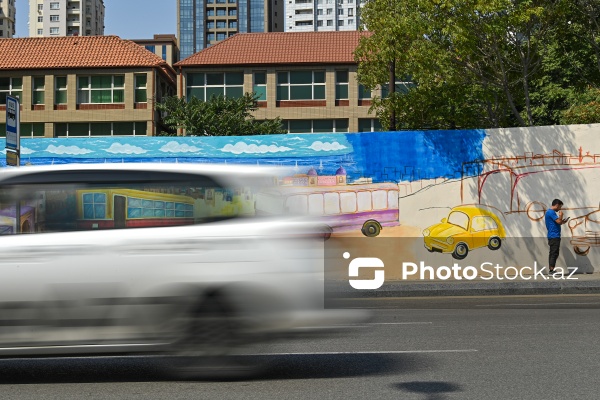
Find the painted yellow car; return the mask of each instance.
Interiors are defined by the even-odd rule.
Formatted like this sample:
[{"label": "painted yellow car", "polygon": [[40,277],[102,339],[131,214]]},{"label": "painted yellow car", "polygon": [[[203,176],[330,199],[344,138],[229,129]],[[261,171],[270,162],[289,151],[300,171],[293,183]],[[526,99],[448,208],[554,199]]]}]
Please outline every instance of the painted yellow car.
[{"label": "painted yellow car", "polygon": [[502,241],[505,237],[505,232],[501,222],[497,215],[488,208],[480,205],[464,205],[452,208],[447,218],[442,219],[440,223],[431,226],[423,231],[425,247],[431,252],[451,253],[454,258],[460,260],[465,258],[471,250],[487,246],[491,250],[500,249]]}]

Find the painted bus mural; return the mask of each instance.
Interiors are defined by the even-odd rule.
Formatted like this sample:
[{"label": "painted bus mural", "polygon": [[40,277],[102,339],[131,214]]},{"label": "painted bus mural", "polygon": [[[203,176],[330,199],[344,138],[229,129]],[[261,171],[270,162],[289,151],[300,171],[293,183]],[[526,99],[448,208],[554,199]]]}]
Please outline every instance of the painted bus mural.
[{"label": "painted bus mural", "polygon": [[391,183],[347,184],[345,168],[339,167],[335,175],[319,176],[313,167],[305,174],[299,174],[288,177],[284,177],[279,186],[258,194],[256,200],[256,213],[266,215],[283,214],[306,215],[317,217],[336,231],[360,229],[365,236],[373,237],[378,236],[384,226],[398,226],[398,185]]},{"label": "painted bus mural", "polygon": [[132,189],[111,188],[109,189],[85,189],[76,191],[78,219],[77,227],[84,230],[97,229],[168,226],[188,225],[194,223],[194,198],[188,196]]}]

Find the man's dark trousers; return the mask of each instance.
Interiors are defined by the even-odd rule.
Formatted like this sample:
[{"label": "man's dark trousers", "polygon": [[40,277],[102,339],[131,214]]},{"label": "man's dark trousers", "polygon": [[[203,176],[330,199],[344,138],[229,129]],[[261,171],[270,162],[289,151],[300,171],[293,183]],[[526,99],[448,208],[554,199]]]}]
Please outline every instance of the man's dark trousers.
[{"label": "man's dark trousers", "polygon": [[549,253],[549,268],[554,267],[556,266],[556,262],[559,256],[561,238],[552,238],[547,240],[550,248]]}]

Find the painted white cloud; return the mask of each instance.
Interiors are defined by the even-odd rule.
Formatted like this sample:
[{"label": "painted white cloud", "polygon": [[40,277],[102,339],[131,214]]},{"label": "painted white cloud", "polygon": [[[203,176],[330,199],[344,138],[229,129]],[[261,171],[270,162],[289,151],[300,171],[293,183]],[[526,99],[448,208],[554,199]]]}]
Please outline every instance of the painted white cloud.
[{"label": "painted white cloud", "polygon": [[20,151],[22,155],[27,155],[35,153],[36,151],[30,149],[25,147],[21,147]]},{"label": "painted white cloud", "polygon": [[170,141],[159,149],[161,152],[176,153],[181,153],[196,152],[200,151],[200,148],[186,144],[181,144],[175,141]]},{"label": "painted white cloud", "polygon": [[62,145],[58,146],[53,145],[49,145],[45,151],[51,153],[56,154],[60,154],[79,155],[92,153],[93,151],[88,149],[82,148],[75,146],[66,146]]},{"label": "painted white cloud", "polygon": [[104,151],[114,154],[142,154],[148,151],[140,147],[127,144],[114,143],[107,149]]},{"label": "painted white cloud", "polygon": [[347,148],[346,146],[342,145],[336,141],[334,142],[328,142],[314,141],[309,148],[315,151],[333,151],[342,150]]},{"label": "painted white cloud", "polygon": [[220,150],[224,152],[236,154],[257,154],[274,153],[290,151],[293,149],[284,146],[270,145],[264,145],[248,144],[244,142],[237,142],[235,145],[227,144]]}]

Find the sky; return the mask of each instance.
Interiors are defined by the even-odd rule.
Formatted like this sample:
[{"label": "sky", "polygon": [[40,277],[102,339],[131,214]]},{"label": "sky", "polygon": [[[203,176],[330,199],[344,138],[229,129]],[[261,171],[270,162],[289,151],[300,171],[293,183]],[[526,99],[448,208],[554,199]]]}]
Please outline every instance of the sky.
[{"label": "sky", "polygon": [[[176,0],[104,0],[105,8],[105,35],[118,35],[125,39],[147,39],[152,38],[154,34],[176,34],[177,18],[177,5]],[[29,37],[28,26],[29,0],[16,0],[16,11],[17,15],[16,26],[16,37]]]}]

